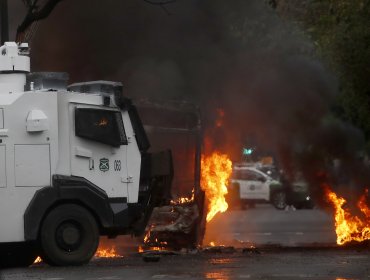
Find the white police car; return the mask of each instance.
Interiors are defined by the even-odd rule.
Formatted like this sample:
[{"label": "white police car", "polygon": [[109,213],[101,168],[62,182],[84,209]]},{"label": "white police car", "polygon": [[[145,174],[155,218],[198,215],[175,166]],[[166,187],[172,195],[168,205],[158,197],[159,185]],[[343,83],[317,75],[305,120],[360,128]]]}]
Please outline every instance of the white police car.
[{"label": "white police car", "polygon": [[[277,179],[272,178],[270,175],[260,170],[258,165],[244,164],[235,164],[233,167],[233,172],[228,189],[227,200],[231,208],[239,205],[243,210],[246,206],[253,207],[257,203],[270,203],[274,205],[274,207],[280,210],[284,209],[287,205],[287,198],[288,192],[286,187]],[[313,205],[310,197],[308,193],[308,186],[300,184],[293,184],[291,193],[290,194],[293,205],[297,208],[304,208],[302,207],[312,208]]]}]

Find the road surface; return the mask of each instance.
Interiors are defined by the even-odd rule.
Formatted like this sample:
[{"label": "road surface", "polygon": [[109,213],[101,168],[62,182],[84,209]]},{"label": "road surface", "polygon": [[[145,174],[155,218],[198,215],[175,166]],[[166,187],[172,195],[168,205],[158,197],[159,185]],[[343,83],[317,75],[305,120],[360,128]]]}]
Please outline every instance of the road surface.
[{"label": "road surface", "polygon": [[[209,224],[206,238],[219,244],[234,245],[236,249],[230,248],[220,249],[216,247],[210,248],[211,252],[202,250],[185,251],[174,255],[162,255],[158,262],[145,262],[140,254],[136,252],[135,242],[128,238],[121,238],[109,245],[116,245],[116,249],[123,256],[114,258],[94,258],[88,265],[79,267],[50,267],[43,263],[34,265],[29,268],[6,269],[0,272],[0,280],[21,279],[58,280],[94,280],[145,279],[216,279],[220,280],[243,279],[326,279],[334,280],[370,279],[370,245],[364,244],[360,247],[338,247],[334,245],[335,239],[331,215],[319,210],[278,211],[268,205],[260,205],[256,208],[243,211],[231,211],[223,215],[219,215]],[[255,245],[258,249],[250,249],[251,245]],[[279,244],[287,247],[271,246]]]},{"label": "road surface", "polygon": [[250,243],[258,246],[264,244],[277,244],[285,246],[303,246],[315,244],[322,245],[335,244],[336,240],[332,213],[317,209],[307,210],[286,211],[277,210],[270,205],[266,204],[260,204],[254,208],[246,210],[232,210],[217,216],[207,225],[206,237],[204,242],[207,244],[212,241],[217,244],[232,245],[237,247],[246,245],[244,243]]},{"label": "road surface", "polygon": [[333,280],[370,279],[370,250],[348,250],[330,249],[278,249],[263,251],[243,253],[239,251],[232,253],[198,253],[170,256],[162,256],[158,262],[144,262],[138,254],[133,254],[123,258],[105,259],[94,259],[88,266],[66,268],[50,267],[43,264],[35,265],[26,269],[11,269],[0,272],[0,280],[17,279],[60,280],[123,280],[134,279],[138,280],[145,279],[214,279],[220,280],[243,279],[328,279]]}]

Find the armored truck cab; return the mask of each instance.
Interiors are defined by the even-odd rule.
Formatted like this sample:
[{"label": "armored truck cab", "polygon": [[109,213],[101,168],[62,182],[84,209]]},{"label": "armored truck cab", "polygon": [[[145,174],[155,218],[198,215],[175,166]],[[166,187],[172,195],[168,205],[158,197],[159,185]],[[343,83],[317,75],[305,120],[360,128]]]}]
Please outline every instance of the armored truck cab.
[{"label": "armored truck cab", "polygon": [[172,162],[169,150],[155,155],[147,153],[149,143],[136,110],[129,99],[122,97],[122,84],[113,82],[99,81],[73,84],[67,87],[68,75],[63,73],[29,73],[30,67],[27,45],[7,42],[0,50],[0,245],[5,253],[0,258],[0,266],[30,265],[38,254],[51,265],[76,265],[88,262],[95,252],[98,245],[99,235],[138,234],[143,232],[153,207],[166,200],[171,185],[172,173]]}]

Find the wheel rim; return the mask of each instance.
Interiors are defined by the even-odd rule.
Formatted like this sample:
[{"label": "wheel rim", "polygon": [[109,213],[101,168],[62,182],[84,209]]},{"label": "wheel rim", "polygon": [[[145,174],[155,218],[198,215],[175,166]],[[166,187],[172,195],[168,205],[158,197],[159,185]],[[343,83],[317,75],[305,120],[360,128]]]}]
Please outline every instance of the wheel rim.
[{"label": "wheel rim", "polygon": [[75,221],[64,221],[57,227],[56,234],[56,242],[59,248],[63,249],[64,251],[71,252],[76,251],[80,246],[83,239],[83,231],[81,226]]},{"label": "wheel rim", "polygon": [[282,209],[285,208],[286,204],[286,197],[284,193],[283,192],[279,192],[274,195],[274,204],[278,209]]}]

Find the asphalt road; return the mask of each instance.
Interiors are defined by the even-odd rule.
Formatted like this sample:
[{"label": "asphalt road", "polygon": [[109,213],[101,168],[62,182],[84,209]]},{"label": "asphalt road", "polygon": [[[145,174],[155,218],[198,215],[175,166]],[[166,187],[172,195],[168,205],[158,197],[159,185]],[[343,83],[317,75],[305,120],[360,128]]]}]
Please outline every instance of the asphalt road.
[{"label": "asphalt road", "polygon": [[[234,245],[236,249],[213,247],[206,251],[196,250],[161,256],[158,262],[145,262],[140,254],[136,252],[133,239],[127,238],[119,238],[116,243],[119,253],[124,257],[108,258],[94,258],[88,265],[79,267],[50,267],[43,263],[34,265],[29,268],[6,269],[0,272],[0,280],[18,279],[63,280],[67,279],[76,280],[107,280],[130,279],[217,279],[221,280],[240,279],[326,279],[334,280],[370,279],[370,242],[359,247],[339,247],[334,245],[335,237],[332,218],[330,214],[320,210],[278,211],[268,205],[260,205],[256,208],[243,211],[230,211],[222,215],[218,215],[208,226],[206,241],[213,241],[217,244]],[[255,245],[256,249],[250,249],[251,245]],[[283,246],[270,246],[277,243]],[[123,242],[129,246],[122,246]]]},{"label": "asphalt road", "polygon": [[332,249],[278,249],[244,253],[240,251],[233,253],[197,253],[169,256],[162,256],[158,262],[144,262],[138,254],[133,254],[123,258],[105,259],[94,259],[89,265],[80,267],[49,267],[43,264],[34,265],[26,269],[11,269],[0,272],[0,280],[17,279],[62,280],[85,280],[170,279],[214,279],[220,280],[243,279],[327,279],[334,280],[370,279],[370,250],[346,250],[330,248]]},{"label": "asphalt road", "polygon": [[331,213],[326,211],[317,209],[307,210],[286,211],[277,210],[270,205],[266,204],[260,204],[254,208],[246,210],[232,210],[217,216],[207,225],[206,237],[204,242],[207,244],[212,241],[217,244],[228,245],[239,247],[250,243],[257,246],[269,244],[277,244],[285,246],[328,245],[334,245],[336,241],[336,237],[334,229],[334,221]]}]

